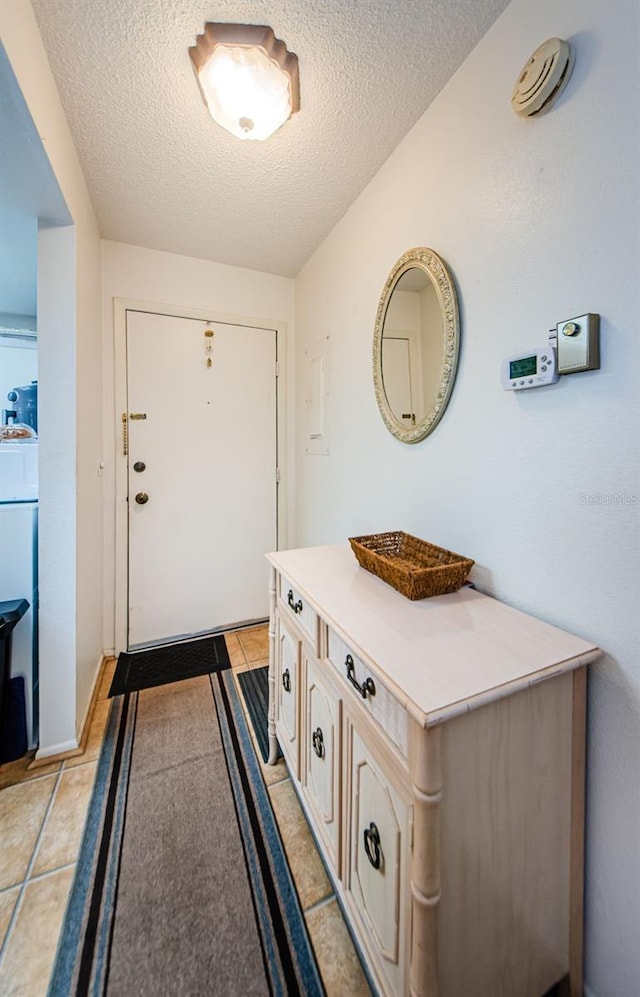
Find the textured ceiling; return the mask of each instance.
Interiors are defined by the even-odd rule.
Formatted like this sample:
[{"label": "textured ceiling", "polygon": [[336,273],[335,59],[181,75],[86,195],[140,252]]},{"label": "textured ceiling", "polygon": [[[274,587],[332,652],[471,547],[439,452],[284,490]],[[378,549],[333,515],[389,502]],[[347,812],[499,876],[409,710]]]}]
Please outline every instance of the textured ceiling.
[{"label": "textured ceiling", "polygon": [[[32,0],[104,238],[279,274],[294,276],[508,3],[504,0],[235,0]],[[213,122],[200,99],[187,50],[207,20],[268,24],[300,59],[301,111],[267,142],[239,142]]]}]

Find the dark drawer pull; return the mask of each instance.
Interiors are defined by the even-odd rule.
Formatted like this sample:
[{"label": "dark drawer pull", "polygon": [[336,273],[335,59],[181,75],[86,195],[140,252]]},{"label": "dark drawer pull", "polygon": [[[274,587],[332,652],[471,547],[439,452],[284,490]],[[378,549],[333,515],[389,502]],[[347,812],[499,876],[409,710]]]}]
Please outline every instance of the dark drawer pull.
[{"label": "dark drawer pull", "polygon": [[318,727],[313,733],[312,738],[313,748],[315,753],[318,758],[323,758],[325,753],[324,747],[323,734],[322,730]]},{"label": "dark drawer pull", "polygon": [[303,608],[303,603],[299,598],[297,602],[294,601],[293,591],[290,589],[287,596],[288,604],[294,613],[298,614],[302,612]]},{"label": "dark drawer pull", "polygon": [[374,696],[376,692],[374,681],[371,677],[367,677],[361,686],[355,676],[355,666],[352,656],[348,654],[345,660],[345,664],[347,671],[347,678],[364,699],[367,695]]},{"label": "dark drawer pull", "polygon": [[291,686],[290,673],[288,668],[283,672],[282,679],[282,684],[286,692],[289,693],[291,690]]},{"label": "dark drawer pull", "polygon": [[368,859],[375,870],[380,869],[382,857],[382,853],[380,845],[380,837],[378,829],[375,823],[371,822],[369,828],[365,828],[364,833],[364,848]]}]

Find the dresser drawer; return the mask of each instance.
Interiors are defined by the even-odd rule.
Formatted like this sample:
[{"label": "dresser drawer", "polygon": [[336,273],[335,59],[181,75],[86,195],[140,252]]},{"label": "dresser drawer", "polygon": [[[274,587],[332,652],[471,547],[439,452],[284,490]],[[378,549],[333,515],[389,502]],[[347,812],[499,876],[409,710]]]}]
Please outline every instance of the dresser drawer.
[{"label": "dresser drawer", "polygon": [[280,611],[283,619],[293,620],[298,628],[307,636],[313,654],[317,656],[319,651],[318,644],[318,618],[314,609],[305,602],[296,587],[291,584],[285,576],[280,575],[278,592],[280,603]]},{"label": "dresser drawer", "polygon": [[[373,678],[369,669],[341,638],[328,626],[327,651],[328,660],[349,684],[353,696],[362,703],[384,732],[406,758],[408,751],[408,729],[407,714],[404,708],[377,677]],[[373,683],[374,692],[366,691],[368,680]],[[364,697],[354,683],[367,693]]]}]

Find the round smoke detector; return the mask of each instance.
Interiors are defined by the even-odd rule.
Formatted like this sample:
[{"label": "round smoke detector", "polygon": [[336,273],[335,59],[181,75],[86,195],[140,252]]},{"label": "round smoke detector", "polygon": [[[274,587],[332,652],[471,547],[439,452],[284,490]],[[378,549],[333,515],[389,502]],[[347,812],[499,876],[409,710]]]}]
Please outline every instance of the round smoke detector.
[{"label": "round smoke detector", "polygon": [[539,46],[524,66],[515,84],[511,100],[512,107],[520,116],[529,117],[546,112],[553,104],[564,89],[570,77],[574,62],[573,50],[568,42],[555,37],[549,39]]}]

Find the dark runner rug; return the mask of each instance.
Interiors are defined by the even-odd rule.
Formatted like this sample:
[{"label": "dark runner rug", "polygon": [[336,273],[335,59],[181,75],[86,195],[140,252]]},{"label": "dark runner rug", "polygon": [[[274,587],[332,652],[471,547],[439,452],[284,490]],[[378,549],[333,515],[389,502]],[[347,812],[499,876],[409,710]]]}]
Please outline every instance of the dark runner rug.
[{"label": "dark runner rug", "polygon": [[269,995],[323,995],[323,991],[304,920],[232,673],[225,671],[114,698],[76,872],[49,992],[50,997],[101,995],[127,997],[131,994],[170,997]]},{"label": "dark runner rug", "polygon": [[109,694],[110,697],[174,682],[229,668],[230,662],[223,634],[132,652],[123,652],[119,654]]},{"label": "dark runner rug", "polygon": [[258,745],[264,761],[267,761],[269,752],[268,735],[268,665],[238,673],[237,677],[249,714]]}]

